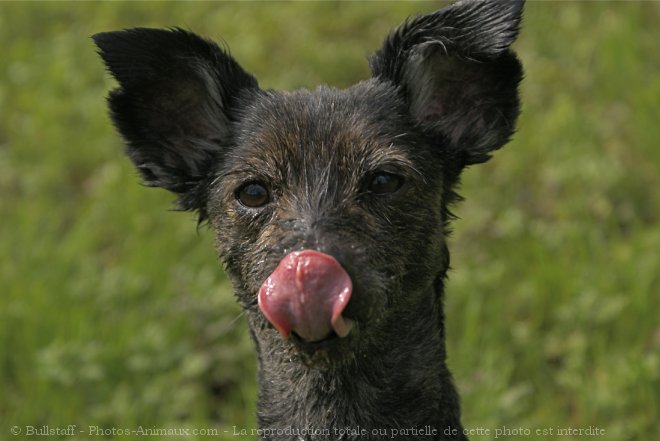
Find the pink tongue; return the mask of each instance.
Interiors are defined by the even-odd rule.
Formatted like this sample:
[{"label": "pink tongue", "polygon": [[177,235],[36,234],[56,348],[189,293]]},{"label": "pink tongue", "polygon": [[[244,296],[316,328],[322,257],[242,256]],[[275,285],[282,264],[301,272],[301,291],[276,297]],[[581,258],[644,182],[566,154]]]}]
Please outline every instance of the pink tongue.
[{"label": "pink tongue", "polygon": [[292,331],[305,340],[311,342],[322,340],[330,335],[333,330],[340,338],[348,335],[353,323],[341,315],[351,297],[352,283],[347,273],[334,258],[326,254],[311,250],[304,250],[291,253],[284,257],[274,271],[263,284],[259,290],[258,297],[259,306],[266,317],[286,340]]}]

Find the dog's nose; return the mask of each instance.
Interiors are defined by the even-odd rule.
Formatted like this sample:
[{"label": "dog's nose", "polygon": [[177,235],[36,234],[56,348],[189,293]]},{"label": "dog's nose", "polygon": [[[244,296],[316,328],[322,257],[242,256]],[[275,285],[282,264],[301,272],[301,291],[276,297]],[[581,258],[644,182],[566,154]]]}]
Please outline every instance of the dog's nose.
[{"label": "dog's nose", "polygon": [[313,342],[325,339],[334,331],[339,337],[348,336],[354,322],[342,315],[352,293],[352,282],[346,271],[332,256],[313,250],[304,250],[291,253],[284,257],[273,272],[259,289],[258,298],[259,307],[263,313],[286,340],[293,331],[305,341]]}]

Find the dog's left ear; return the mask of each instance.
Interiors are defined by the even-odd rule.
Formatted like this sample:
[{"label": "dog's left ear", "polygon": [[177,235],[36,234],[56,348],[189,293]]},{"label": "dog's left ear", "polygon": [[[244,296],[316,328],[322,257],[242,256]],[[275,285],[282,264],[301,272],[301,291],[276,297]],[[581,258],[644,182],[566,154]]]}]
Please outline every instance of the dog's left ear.
[{"label": "dog's left ear", "polygon": [[462,0],[432,14],[417,17],[403,24],[389,35],[382,48],[369,59],[373,77],[394,82],[405,96],[412,118],[421,129],[435,138],[448,142],[459,163],[459,167],[488,161],[491,152],[505,144],[513,133],[519,112],[518,85],[522,77],[522,66],[510,48],[517,35],[522,13],[523,1],[474,1]]}]

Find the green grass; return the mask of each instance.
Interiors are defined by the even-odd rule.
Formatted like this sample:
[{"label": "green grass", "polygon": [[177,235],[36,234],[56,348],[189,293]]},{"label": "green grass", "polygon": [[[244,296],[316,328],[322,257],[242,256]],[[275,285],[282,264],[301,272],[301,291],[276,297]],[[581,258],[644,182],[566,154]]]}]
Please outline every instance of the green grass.
[{"label": "green grass", "polygon": [[[105,73],[88,36],[96,32],[134,26],[183,26],[215,39],[224,39],[244,67],[255,74],[263,87],[286,88],[313,87],[323,81],[343,88],[369,75],[365,56],[377,48],[388,30],[408,15],[437,8],[432,3],[158,3],[150,2],[54,3],[0,3],[0,412],[0,439],[13,439],[10,428],[47,425],[52,428],[75,424],[86,433],[60,439],[91,439],[86,428],[216,428],[222,434],[213,438],[233,440],[232,426],[254,428],[255,359],[244,322],[214,252],[212,233],[203,228],[197,233],[193,215],[168,212],[173,198],[164,192],[141,187],[106,116],[104,97],[113,84]],[[558,439],[657,440],[660,409],[660,88],[659,5],[653,2],[529,2],[518,50],[527,70],[522,89],[524,107],[517,135],[489,164],[466,171],[461,191],[468,199],[455,210],[460,217],[451,241],[453,267],[446,297],[450,364],[462,396],[466,428],[491,430],[475,440],[495,439],[495,429],[508,430],[500,439]],[[557,428],[604,428],[605,436],[557,436]],[[516,436],[515,430],[530,430],[530,437]]]}]

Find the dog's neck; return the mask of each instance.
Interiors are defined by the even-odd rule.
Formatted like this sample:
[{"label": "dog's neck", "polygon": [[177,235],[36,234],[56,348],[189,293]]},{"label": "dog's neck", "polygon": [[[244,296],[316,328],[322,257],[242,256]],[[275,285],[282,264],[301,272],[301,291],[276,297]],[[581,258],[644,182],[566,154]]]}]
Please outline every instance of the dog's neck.
[{"label": "dog's neck", "polygon": [[[433,305],[422,305],[408,317],[397,317],[401,324],[396,328],[408,330],[381,337],[387,346],[357,354],[341,366],[308,367],[283,347],[267,347],[265,341],[261,345],[259,365],[261,391],[259,395],[258,412],[262,439],[289,440],[351,440],[386,439],[426,440],[463,439],[458,399],[450,374],[446,367],[442,310],[442,302],[438,301]],[[439,297],[428,295],[428,299]]]}]

